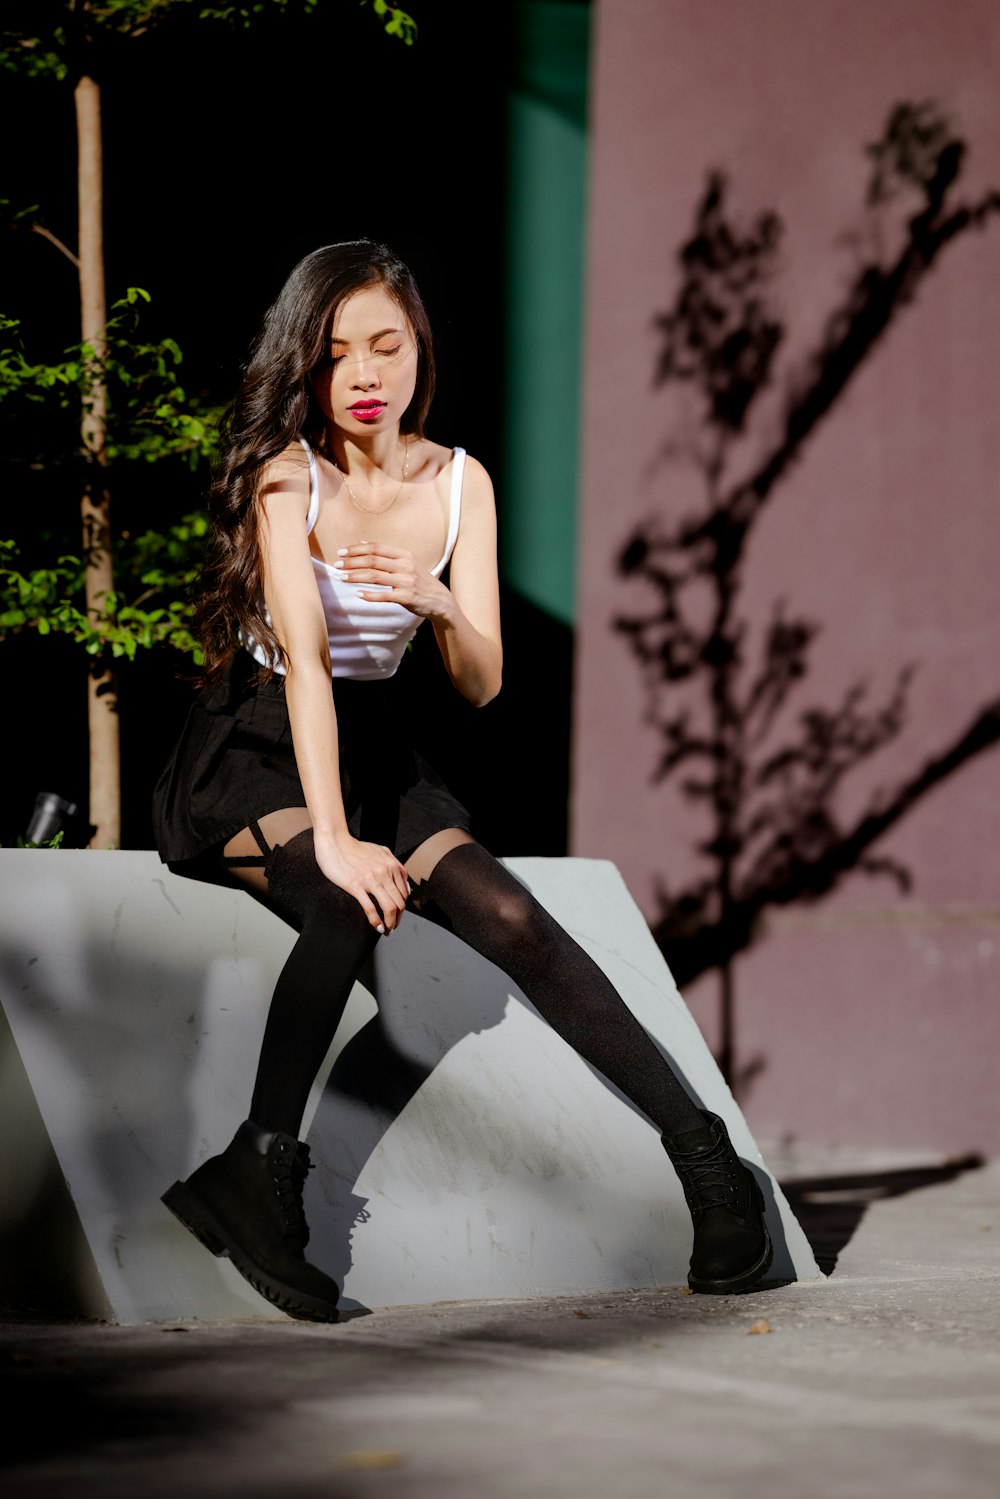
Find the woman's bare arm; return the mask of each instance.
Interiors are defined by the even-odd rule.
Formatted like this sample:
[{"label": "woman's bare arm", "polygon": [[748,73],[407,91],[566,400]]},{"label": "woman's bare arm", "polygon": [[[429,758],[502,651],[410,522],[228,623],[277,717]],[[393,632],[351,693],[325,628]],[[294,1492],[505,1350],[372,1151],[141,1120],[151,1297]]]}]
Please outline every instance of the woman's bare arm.
[{"label": "woman's bare arm", "polygon": [[[291,452],[268,465],[259,490],[260,542],[264,573],[264,595],[276,636],[284,649],[286,661],[286,697],[296,762],[313,825],[317,862],[327,878],[356,897],[373,926],[390,930],[397,924],[409,890],[405,870],[389,849],[353,839],[348,829],[340,783],[338,725],[333,701],[327,627],[306,538],[309,491],[308,468]],[[381,908],[381,916],[371,901],[373,896]]]},{"label": "woman's bare arm", "polygon": [[488,473],[476,459],[467,459],[464,477],[461,524],[449,567],[449,584],[441,611],[432,617],[434,632],[447,670],[454,685],[473,704],[481,707],[499,694],[502,678],[502,651],[497,560],[497,532],[494,493]]}]

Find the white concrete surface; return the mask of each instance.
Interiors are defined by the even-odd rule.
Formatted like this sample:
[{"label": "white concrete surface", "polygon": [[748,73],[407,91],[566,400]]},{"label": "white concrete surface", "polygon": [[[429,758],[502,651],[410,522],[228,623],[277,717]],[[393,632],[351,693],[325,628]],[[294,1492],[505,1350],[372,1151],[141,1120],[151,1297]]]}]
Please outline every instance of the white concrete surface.
[{"label": "white concrete surface", "polygon": [[[430,924],[409,917],[375,957],[373,984],[379,1000],[357,985],[311,1099],[307,1133],[319,1165],[306,1190],[314,1261],[340,1280],[348,1307],[680,1285],[685,1280],[691,1227],[679,1186],[650,1124],[552,1032],[503,974]],[[22,1146],[4,1158],[6,1217],[23,1213],[50,1142],[77,1211],[104,1295],[79,1310],[125,1323],[176,1317],[225,1318],[275,1315],[225,1262],[212,1259],[167,1213],[158,1200],[165,1187],[225,1144],[246,1112],[268,997],[295,935],[248,897],[171,877],[150,852],[0,850],[0,997],[38,1112],[24,1106],[16,1134]],[[777,1247],[775,1277],[818,1277],[810,1248],[766,1166],[622,879],[607,861],[513,858],[505,862],[602,966],[701,1103],[725,1117],[737,1147],[764,1185]]]}]

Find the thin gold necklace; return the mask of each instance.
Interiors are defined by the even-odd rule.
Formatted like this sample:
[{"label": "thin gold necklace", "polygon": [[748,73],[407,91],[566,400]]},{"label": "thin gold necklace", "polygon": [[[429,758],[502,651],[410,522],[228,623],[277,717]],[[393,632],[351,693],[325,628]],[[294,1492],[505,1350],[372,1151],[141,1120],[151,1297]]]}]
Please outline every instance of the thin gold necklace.
[{"label": "thin gold necklace", "polygon": [[352,490],[347,474],[341,467],[334,457],[334,465],[342,475],[350,501],[356,509],[367,514],[378,514],[387,511],[398,499],[406,482],[408,472],[409,444],[404,445],[404,460],[401,481],[398,489],[389,501],[381,506],[374,507],[361,504]]}]

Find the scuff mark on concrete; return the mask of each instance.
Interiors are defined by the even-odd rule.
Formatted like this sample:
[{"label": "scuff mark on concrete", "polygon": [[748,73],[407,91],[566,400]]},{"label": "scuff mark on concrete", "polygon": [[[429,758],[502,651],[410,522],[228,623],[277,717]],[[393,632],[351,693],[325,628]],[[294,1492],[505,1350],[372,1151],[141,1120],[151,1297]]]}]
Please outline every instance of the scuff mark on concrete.
[{"label": "scuff mark on concrete", "polygon": [[117,964],[120,960],[119,953],[119,938],[122,916],[127,897],[123,897],[115,909],[109,944],[112,957]]},{"label": "scuff mark on concrete", "polygon": [[156,878],[153,882],[159,889],[164,898],[173,910],[178,916],[182,916],[182,912],[170,896],[166,890],[163,879]]},{"label": "scuff mark on concrete", "polygon": [[491,1246],[503,1259],[509,1259],[509,1251],[499,1238],[496,1217],[492,1210],[486,1208],[486,1215]]}]

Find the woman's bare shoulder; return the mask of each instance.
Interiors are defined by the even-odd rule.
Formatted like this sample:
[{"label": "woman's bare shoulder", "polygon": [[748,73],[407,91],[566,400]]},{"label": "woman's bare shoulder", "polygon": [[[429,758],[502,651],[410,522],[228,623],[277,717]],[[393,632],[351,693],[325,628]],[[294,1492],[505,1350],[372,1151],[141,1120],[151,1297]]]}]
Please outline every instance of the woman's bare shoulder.
[{"label": "woman's bare shoulder", "polygon": [[263,464],[259,472],[256,486],[258,499],[266,506],[268,501],[277,496],[292,495],[305,500],[307,506],[310,495],[310,475],[308,458],[301,444],[296,441],[290,444],[280,453]]},{"label": "woman's bare shoulder", "polygon": [[[410,473],[411,478],[430,480],[447,475],[456,456],[456,449],[427,439],[419,439],[411,450]],[[493,489],[488,472],[480,461],[466,452],[463,480],[463,498],[470,494],[492,500]]]},{"label": "woman's bare shoulder", "polygon": [[454,450],[424,437],[416,438],[410,437],[407,442],[408,450],[408,473],[411,481],[422,482],[432,482],[440,476],[452,459]]},{"label": "woman's bare shoulder", "polygon": [[464,467],[462,493],[463,505],[490,507],[494,506],[494,494],[492,482],[489,473],[480,460],[467,454]]},{"label": "woman's bare shoulder", "polygon": [[302,445],[297,441],[292,441],[280,453],[263,464],[260,470],[261,485],[268,485],[275,479],[304,477],[308,483],[309,463],[307,455]]}]

